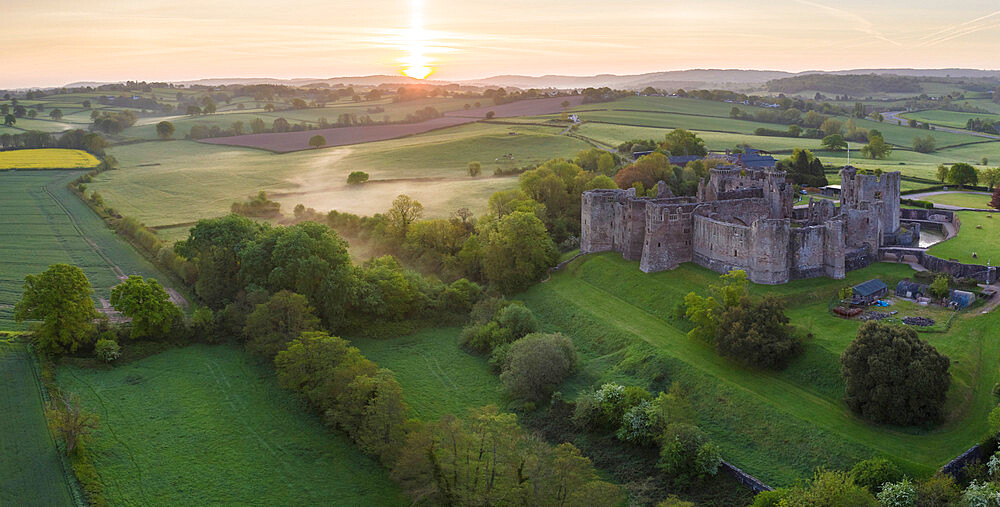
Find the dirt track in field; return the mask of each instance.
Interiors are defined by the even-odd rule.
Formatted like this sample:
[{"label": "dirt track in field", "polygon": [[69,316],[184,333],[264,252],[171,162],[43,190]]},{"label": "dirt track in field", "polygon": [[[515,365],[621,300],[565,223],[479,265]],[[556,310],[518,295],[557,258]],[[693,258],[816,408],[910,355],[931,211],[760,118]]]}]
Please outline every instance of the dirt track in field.
[{"label": "dirt track in field", "polygon": [[204,139],[200,142],[212,144],[239,146],[264,149],[276,152],[288,152],[310,149],[308,142],[311,137],[321,134],[326,140],[325,148],[387,140],[475,122],[485,118],[487,112],[493,111],[496,118],[504,118],[558,113],[563,110],[561,104],[565,101],[570,102],[571,107],[582,104],[582,96],[525,100],[497,106],[450,112],[441,117],[414,124],[401,124],[347,127],[280,133],[256,134]]}]

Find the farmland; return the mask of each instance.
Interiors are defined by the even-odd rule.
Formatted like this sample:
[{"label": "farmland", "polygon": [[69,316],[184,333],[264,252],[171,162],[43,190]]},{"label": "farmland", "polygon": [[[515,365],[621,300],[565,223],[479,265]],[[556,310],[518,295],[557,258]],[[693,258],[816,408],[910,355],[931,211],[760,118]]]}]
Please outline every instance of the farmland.
[{"label": "farmland", "polygon": [[81,169],[95,167],[100,162],[92,155],[82,150],[50,148],[40,149],[5,151],[0,151],[0,171],[12,169]]},{"label": "farmland", "polygon": [[111,287],[119,283],[119,275],[138,274],[163,279],[154,267],[146,261],[129,245],[120,240],[91,210],[66,188],[67,184],[78,175],[78,171],[42,171],[12,172],[0,172],[0,206],[4,211],[0,218],[0,256],[3,260],[0,276],[0,329],[23,329],[26,325],[13,323],[13,307],[20,297],[25,275],[42,272],[53,263],[69,263],[80,267],[88,277],[98,298],[108,298]]},{"label": "farmland", "polygon": [[815,466],[843,467],[874,454],[890,456],[912,475],[926,476],[985,435],[985,415],[994,404],[989,391],[994,382],[1000,380],[1000,367],[993,359],[1000,350],[1000,344],[987,338],[997,324],[998,314],[981,317],[966,315],[958,319],[949,333],[924,336],[936,347],[952,358],[953,384],[948,403],[950,418],[940,427],[930,431],[872,425],[854,416],[841,401],[843,390],[838,357],[857,333],[858,322],[832,317],[826,305],[840,287],[878,276],[891,285],[913,272],[906,265],[880,264],[849,273],[846,280],[813,279],[793,282],[782,286],[753,286],[752,293],[775,293],[788,304],[788,314],[802,335],[813,334],[805,343],[805,353],[782,372],[770,373],[744,367],[718,356],[710,345],[687,338],[687,323],[674,317],[674,306],[689,290],[701,293],[719,275],[689,263],[671,271],[643,275],[636,263],[622,260],[616,253],[587,256],[520,296],[549,330],[560,330],[573,338],[582,359],[581,372],[563,390],[564,394],[612,380],[662,389],[674,380],[688,387],[701,424],[722,447],[725,458],[772,485],[790,484],[795,478],[809,475]]},{"label": "farmland", "polygon": [[36,505],[68,505],[74,503],[73,496],[57,454],[57,449],[47,428],[43,410],[41,387],[33,370],[38,367],[31,364],[35,359],[28,354],[24,346],[20,344],[8,344],[0,341],[0,414],[0,434],[4,435],[0,443],[0,496],[0,504],[9,505],[24,504],[28,498]]},{"label": "farmland", "polygon": [[[362,214],[384,212],[397,194],[406,193],[423,203],[427,217],[443,217],[463,206],[482,213],[490,193],[518,185],[516,177],[492,177],[493,169],[538,163],[555,156],[569,157],[590,145],[571,137],[559,136],[559,128],[547,127],[473,124],[411,137],[368,144],[277,155],[258,150],[184,141],[171,141],[124,145],[109,150],[120,162],[121,170],[102,173],[90,185],[112,206],[153,226],[179,224],[228,213],[231,203],[266,189],[287,213],[298,203],[324,211],[332,209]],[[346,185],[348,173],[358,170],[369,172],[371,180],[362,186]],[[471,160],[483,162],[483,176],[468,178],[467,165]],[[186,227],[179,230],[161,230],[169,240],[186,233]],[[501,159],[509,153],[513,160]]]},{"label": "farmland", "polygon": [[404,396],[413,416],[425,421],[435,420],[446,414],[463,414],[471,407],[478,407],[492,404],[504,407],[499,380],[490,370],[483,357],[472,355],[462,350],[458,344],[459,328],[436,328],[419,332],[413,335],[389,340],[369,339],[355,339],[351,341],[367,357],[383,367],[391,369],[404,387]]},{"label": "farmland", "polygon": [[386,470],[355,447],[346,436],[327,431],[318,418],[277,385],[272,370],[240,350],[228,347],[199,345],[174,349],[109,370],[60,366],[56,378],[63,389],[77,394],[86,408],[97,413],[102,421],[89,448],[104,486],[104,494],[111,504],[322,504],[334,499],[345,505],[404,505],[400,490],[388,479]]},{"label": "farmland", "polygon": [[925,123],[955,128],[964,129],[969,119],[980,118],[985,120],[1000,121],[1000,114],[991,114],[962,112],[935,110],[916,111],[900,115],[904,118],[911,119]]},{"label": "farmland", "polygon": [[946,193],[939,193],[921,196],[916,198],[923,200],[946,205],[978,209],[988,209],[991,198],[991,194],[983,192],[948,192]]}]

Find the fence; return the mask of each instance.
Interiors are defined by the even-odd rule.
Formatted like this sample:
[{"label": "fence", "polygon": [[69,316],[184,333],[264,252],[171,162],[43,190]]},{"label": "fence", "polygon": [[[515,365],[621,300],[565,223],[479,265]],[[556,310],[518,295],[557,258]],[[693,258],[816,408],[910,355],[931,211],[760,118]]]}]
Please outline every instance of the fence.
[{"label": "fence", "polygon": [[726,472],[733,476],[736,480],[749,489],[756,493],[767,491],[772,491],[773,489],[758,479],[748,474],[737,467],[723,460],[721,463],[721,468]]}]

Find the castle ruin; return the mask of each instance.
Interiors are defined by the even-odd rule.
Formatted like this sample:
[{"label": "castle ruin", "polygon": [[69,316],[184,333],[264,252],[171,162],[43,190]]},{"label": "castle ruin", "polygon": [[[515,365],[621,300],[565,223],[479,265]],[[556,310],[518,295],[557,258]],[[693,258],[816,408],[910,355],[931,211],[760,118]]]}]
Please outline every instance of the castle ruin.
[{"label": "castle ruin", "polygon": [[647,273],[672,269],[684,262],[693,262],[718,272],[740,269],[746,271],[751,281],[762,284],[781,284],[792,280],[824,276],[842,280],[847,271],[861,268],[877,261],[880,246],[894,243],[900,231],[900,173],[862,174],[850,165],[841,170],[841,205],[828,200],[810,200],[807,206],[793,207],[794,185],[785,180],[785,172],[775,170],[774,166],[760,168],[743,165],[737,157],[733,166],[711,169],[709,179],[700,182],[696,197],[674,197],[664,183],[660,182],[656,198],[637,197],[635,189],[601,189],[584,192],[582,196],[582,218],[581,253],[617,251],[626,259],[638,261],[640,270]]}]

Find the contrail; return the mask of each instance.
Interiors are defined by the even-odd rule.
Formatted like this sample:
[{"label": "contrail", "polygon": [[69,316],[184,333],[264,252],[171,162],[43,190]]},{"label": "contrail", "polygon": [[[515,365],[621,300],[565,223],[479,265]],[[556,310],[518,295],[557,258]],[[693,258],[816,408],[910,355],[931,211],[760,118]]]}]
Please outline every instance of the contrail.
[{"label": "contrail", "polygon": [[1000,15],[1000,11],[996,11],[969,21],[940,30],[923,38],[924,39],[920,46],[925,47],[933,46],[943,42],[984,30],[997,27],[998,23],[977,25],[975,24],[993,17]]},{"label": "contrail", "polygon": [[875,29],[873,24],[865,18],[851,12],[841,9],[817,3],[807,0],[791,0],[797,3],[827,11],[837,16],[859,24],[861,26],[854,26],[853,28],[858,31],[866,34],[899,47],[903,47],[901,44],[889,38],[882,33]]}]

